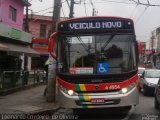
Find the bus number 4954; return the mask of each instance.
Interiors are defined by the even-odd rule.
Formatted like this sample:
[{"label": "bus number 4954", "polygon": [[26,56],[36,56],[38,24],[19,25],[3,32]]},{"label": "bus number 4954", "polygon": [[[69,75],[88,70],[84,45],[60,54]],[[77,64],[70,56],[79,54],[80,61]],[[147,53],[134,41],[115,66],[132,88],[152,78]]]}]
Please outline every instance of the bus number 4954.
[{"label": "bus number 4954", "polygon": [[115,90],[120,89],[120,85],[108,85],[104,88],[107,90]]}]

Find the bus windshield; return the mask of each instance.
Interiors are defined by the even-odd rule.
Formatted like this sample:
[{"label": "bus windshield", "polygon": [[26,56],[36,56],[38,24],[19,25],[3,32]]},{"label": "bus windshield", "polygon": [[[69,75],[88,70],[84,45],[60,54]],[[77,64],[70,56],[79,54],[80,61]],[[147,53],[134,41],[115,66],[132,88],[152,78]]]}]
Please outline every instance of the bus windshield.
[{"label": "bus windshield", "polygon": [[59,44],[59,50],[58,54],[59,57],[58,70],[60,73],[71,74],[119,74],[129,72],[135,70],[137,65],[136,60],[135,40],[135,36],[132,34],[109,34],[107,35],[93,35],[83,36],[79,35],[71,36],[61,36]]}]

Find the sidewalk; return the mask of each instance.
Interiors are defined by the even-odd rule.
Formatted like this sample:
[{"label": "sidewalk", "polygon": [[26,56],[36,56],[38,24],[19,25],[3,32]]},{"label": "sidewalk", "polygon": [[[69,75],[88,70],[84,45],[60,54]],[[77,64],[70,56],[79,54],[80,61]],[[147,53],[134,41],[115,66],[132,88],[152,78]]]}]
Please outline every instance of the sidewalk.
[{"label": "sidewalk", "polygon": [[50,103],[46,102],[46,99],[44,95],[43,96],[46,85],[41,85],[28,89],[24,90],[4,96],[0,96],[0,114],[34,114],[51,113],[55,113],[53,112],[59,108],[59,107],[57,103]]}]

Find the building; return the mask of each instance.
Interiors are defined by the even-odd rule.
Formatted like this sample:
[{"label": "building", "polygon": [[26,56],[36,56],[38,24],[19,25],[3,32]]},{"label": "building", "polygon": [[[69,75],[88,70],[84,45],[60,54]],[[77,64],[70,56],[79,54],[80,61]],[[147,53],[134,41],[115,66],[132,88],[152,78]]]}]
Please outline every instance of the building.
[{"label": "building", "polygon": [[155,29],[157,30],[152,31],[151,46],[153,43],[153,49],[155,49],[155,52],[160,52],[160,27],[159,27],[157,28]]},{"label": "building", "polygon": [[[30,48],[31,41],[32,39],[32,35],[24,31],[23,30],[23,17],[24,7],[26,6],[30,6],[31,4],[26,1],[28,0],[0,0],[0,35],[1,39],[0,40],[1,46],[4,46],[0,49],[3,50],[3,52],[3,54],[7,55],[7,57],[17,57],[17,59],[21,59],[22,60],[21,69],[30,70],[31,70],[31,64],[29,64],[31,59],[30,57],[33,56],[37,55],[37,52],[36,52]],[[2,65],[1,67],[0,65],[0,69],[3,69]],[[6,69],[10,69],[8,66]],[[5,47],[5,49],[4,50],[2,49]],[[13,64],[12,66],[9,67],[13,67]],[[2,53],[2,51],[0,52]]]},{"label": "building", "polygon": [[153,55],[153,59],[154,65],[158,68],[160,68],[160,27],[156,28],[153,32],[152,30],[151,44],[152,46],[153,44],[153,50],[154,54]]},{"label": "building", "polygon": [[[50,32],[52,25],[52,17],[50,16],[44,16],[32,14],[31,13],[28,17],[29,29],[29,31],[32,35],[32,43],[31,48],[40,53],[40,57],[32,57],[32,64],[31,68],[34,69],[44,69],[45,67],[45,61],[47,61],[49,56],[48,51],[48,40],[50,33]],[[24,20],[25,22],[25,19]]]},{"label": "building", "polygon": [[[32,41],[32,48],[36,51],[40,53],[40,57],[32,57],[32,64],[31,68],[34,69],[44,69],[45,67],[45,63],[48,59],[49,55],[48,50],[48,39],[50,35],[52,26],[55,26],[53,25],[52,24],[52,16],[48,16],[31,14],[28,16],[29,30],[29,31],[32,35],[33,36]],[[61,20],[66,19],[68,18],[61,18]],[[25,22],[25,19],[24,20]]]},{"label": "building", "polygon": [[[18,72],[18,75],[21,70],[30,71],[31,69],[31,57],[34,56],[39,56],[39,53],[31,49],[30,45],[32,41],[32,35],[24,31],[23,30],[23,19],[24,7],[26,6],[30,6],[31,4],[27,1],[29,0],[0,0],[0,72],[1,76],[9,76],[14,75],[11,77],[15,77]],[[10,79],[10,82],[15,84],[15,81],[12,81],[12,79]],[[1,85],[1,81],[5,81],[4,80],[0,80],[0,87]],[[9,79],[6,79],[6,81],[8,80],[9,82]]]},{"label": "building", "polygon": [[146,46],[145,42],[138,41],[138,45],[139,55],[139,64],[140,66],[144,64],[145,58],[145,52]]},{"label": "building", "polygon": [[160,63],[160,27],[157,28],[151,32],[151,37],[150,38],[146,43],[146,49],[145,53],[146,57],[146,61],[151,61],[153,67],[154,65],[154,68],[159,61]]}]

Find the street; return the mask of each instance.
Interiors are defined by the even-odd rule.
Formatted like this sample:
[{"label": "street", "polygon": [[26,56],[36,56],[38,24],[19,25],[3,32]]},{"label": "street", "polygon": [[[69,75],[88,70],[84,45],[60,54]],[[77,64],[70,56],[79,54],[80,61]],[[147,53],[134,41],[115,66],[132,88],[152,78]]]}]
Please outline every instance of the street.
[{"label": "street", "polygon": [[[91,120],[160,120],[160,14],[159,16],[160,0],[154,0],[0,0],[0,120]],[[155,96],[147,95],[153,92]],[[73,108],[82,108],[80,109],[71,109]]]},{"label": "street", "polygon": [[160,119],[160,115],[159,111],[154,108],[154,96],[145,96],[141,93],[139,93],[140,98],[139,99],[139,105],[135,107],[134,107],[130,110],[128,114],[125,114],[121,111],[123,110],[110,110],[110,108],[107,112],[107,108],[105,109],[98,110],[94,111],[87,111],[76,114],[77,113],[73,114],[73,111],[70,109],[61,109],[56,112],[52,117],[52,118],[57,120],[62,118],[67,120],[68,119],[70,118],[75,119],[80,119],[86,120],[90,119],[95,120],[158,120]]},{"label": "street", "polygon": [[[129,119],[130,120],[143,120],[141,119],[147,115],[148,115],[148,117],[152,115],[156,117],[158,116],[156,115],[159,115],[159,119],[158,118],[155,120],[159,120],[160,119],[160,111],[156,110],[154,107],[154,96],[145,96],[141,93],[138,95],[140,96],[139,99],[139,105],[135,107],[135,108]],[[151,120],[153,119],[148,119]]]}]

